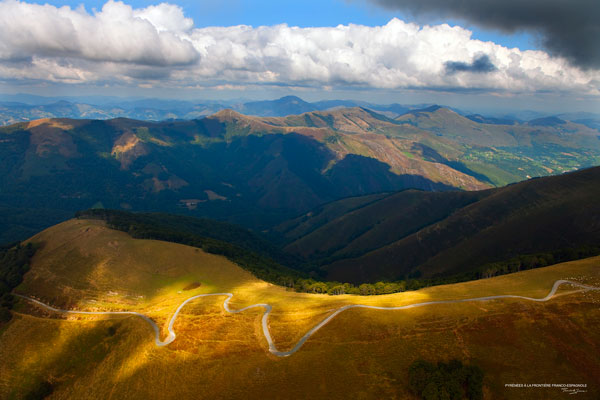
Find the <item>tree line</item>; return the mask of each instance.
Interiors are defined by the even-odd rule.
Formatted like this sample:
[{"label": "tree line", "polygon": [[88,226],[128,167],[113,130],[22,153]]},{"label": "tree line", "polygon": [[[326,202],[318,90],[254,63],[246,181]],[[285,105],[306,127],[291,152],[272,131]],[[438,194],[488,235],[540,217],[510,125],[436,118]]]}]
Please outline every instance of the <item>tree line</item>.
[{"label": "tree line", "polygon": [[477,278],[489,278],[495,276],[548,266],[556,264],[600,255],[600,247],[588,245],[575,248],[566,248],[558,249],[549,252],[524,255],[519,255],[508,260],[486,264],[479,269],[477,274]]},{"label": "tree line", "polygon": [[23,275],[29,270],[29,266],[30,260],[36,251],[36,247],[30,243],[23,245],[19,243],[0,247],[0,323],[9,321],[12,316],[9,310],[13,308],[14,298],[10,292],[21,283],[23,279]]},{"label": "tree line", "polygon": [[465,365],[459,360],[454,359],[447,362],[439,362],[435,364],[424,360],[417,360],[410,365],[408,374],[409,380],[409,387],[412,392],[420,398],[426,400],[439,400],[443,399],[452,400],[460,400],[464,399],[475,400],[481,400],[483,397],[483,383],[484,373],[482,369],[475,365]]}]

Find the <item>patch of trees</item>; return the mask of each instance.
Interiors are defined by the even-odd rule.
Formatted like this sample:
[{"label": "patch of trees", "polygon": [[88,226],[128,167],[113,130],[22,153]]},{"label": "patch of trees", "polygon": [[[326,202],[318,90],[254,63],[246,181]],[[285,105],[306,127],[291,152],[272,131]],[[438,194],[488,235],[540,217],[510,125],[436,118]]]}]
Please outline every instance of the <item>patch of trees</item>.
[{"label": "patch of trees", "polygon": [[473,365],[465,365],[460,361],[455,359],[448,362],[439,362],[436,364],[423,360],[418,360],[412,363],[409,368],[409,387],[412,392],[420,398],[426,400],[460,400],[464,399],[475,400],[479,400],[483,398],[483,381],[484,375],[483,371],[480,367]]},{"label": "patch of trees", "polygon": [[364,283],[357,286],[350,283],[344,283],[328,281],[320,281],[312,279],[297,279],[294,284],[294,289],[298,292],[319,293],[333,295],[351,294],[358,295],[379,295],[388,294],[405,291],[408,287],[406,281],[390,282]]},{"label": "patch of trees", "polygon": [[30,389],[30,391],[24,396],[24,400],[35,400],[44,399],[51,395],[54,391],[54,385],[47,380],[43,380]]},{"label": "patch of trees", "polygon": [[506,261],[497,262],[486,264],[477,271],[477,276],[473,279],[481,278],[485,278],[532,269],[544,267],[555,264],[582,259],[595,256],[600,255],[600,247],[596,246],[582,246],[575,248],[568,248],[558,249],[551,252],[525,255],[519,255]]},{"label": "patch of trees", "polygon": [[23,279],[23,275],[29,270],[29,262],[36,249],[34,245],[30,243],[24,245],[19,244],[0,247],[0,323],[9,321],[11,318],[11,314],[9,310],[13,308],[14,300],[11,291],[21,283]]}]

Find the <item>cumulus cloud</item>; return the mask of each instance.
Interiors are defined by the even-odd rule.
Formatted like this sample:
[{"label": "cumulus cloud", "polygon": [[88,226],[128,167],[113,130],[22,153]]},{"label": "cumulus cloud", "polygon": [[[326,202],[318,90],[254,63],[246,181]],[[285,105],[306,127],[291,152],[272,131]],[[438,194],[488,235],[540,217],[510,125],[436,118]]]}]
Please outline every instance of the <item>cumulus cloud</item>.
[{"label": "cumulus cloud", "polygon": [[564,56],[576,65],[588,68],[600,68],[600,47],[597,42],[600,37],[600,1],[595,0],[434,0],[369,0],[387,8],[405,10],[417,15],[460,18],[480,26],[495,28],[508,32],[524,30],[542,34],[544,46],[554,54]]},{"label": "cumulus cloud", "polygon": [[394,19],[382,26],[342,25],[335,27],[300,28],[283,25],[254,27],[244,26],[195,28],[192,20],[186,17],[178,6],[165,3],[138,9],[117,1],[108,1],[100,11],[91,14],[82,9],[31,4],[15,0],[0,1],[0,79],[34,80],[175,87],[242,87],[246,85],[264,85],[327,88],[381,88],[385,89],[416,88],[443,90],[469,89],[511,92],[562,91],[599,95],[600,72],[593,70],[585,71],[569,65],[565,59],[552,57],[544,51],[523,51],[472,39],[470,30],[446,25],[423,26]]},{"label": "cumulus cloud", "polygon": [[80,8],[74,10],[68,7],[56,7],[49,5],[30,4],[13,0],[0,1],[0,60],[28,60],[36,57],[53,58],[81,59],[102,62],[120,62],[149,65],[186,65],[198,61],[198,54],[191,43],[180,35],[181,31],[179,27],[174,29],[174,25],[190,28],[193,22],[183,17],[182,11],[179,7],[165,4],[140,10],[133,10],[131,6],[110,0],[105,4],[100,12],[90,15]]}]

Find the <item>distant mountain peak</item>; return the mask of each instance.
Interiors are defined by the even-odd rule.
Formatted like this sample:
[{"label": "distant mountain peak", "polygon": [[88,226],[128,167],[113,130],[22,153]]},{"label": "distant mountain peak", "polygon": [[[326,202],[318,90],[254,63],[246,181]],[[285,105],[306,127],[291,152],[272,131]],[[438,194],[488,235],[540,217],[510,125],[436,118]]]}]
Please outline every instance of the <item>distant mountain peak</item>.
[{"label": "distant mountain peak", "polygon": [[566,124],[566,121],[555,116],[552,116],[548,117],[538,118],[528,122],[528,125],[535,126],[550,126],[561,125]]},{"label": "distant mountain peak", "polygon": [[424,113],[429,113],[446,112],[454,114],[456,114],[456,113],[448,108],[438,105],[432,105],[427,107],[413,110],[407,112],[403,115],[413,115],[417,116]]},{"label": "distant mountain peak", "polygon": [[290,102],[295,104],[298,103],[307,103],[307,102],[297,96],[289,95],[290,96],[286,96],[282,97],[274,101],[283,102]]},{"label": "distant mountain peak", "polygon": [[379,120],[388,122],[395,123],[394,121],[388,118],[383,115],[376,112],[363,107],[356,106],[354,107],[341,107],[325,110],[311,111],[300,114],[303,116],[332,117],[334,118],[343,119],[351,117],[367,118],[371,119],[373,118]]},{"label": "distant mountain peak", "polygon": [[218,111],[210,116],[208,117],[210,118],[225,119],[246,119],[249,117],[247,116],[229,108]]},{"label": "distant mountain peak", "polygon": [[316,110],[318,108],[296,96],[289,95],[291,96],[285,96],[275,100],[270,100],[256,101],[245,103],[236,108],[246,115],[252,115],[274,117],[281,116],[296,115],[307,112]]},{"label": "distant mountain peak", "polygon": [[433,112],[437,111],[441,109],[447,109],[443,107],[438,105],[433,105],[431,106],[426,108],[419,111],[429,112]]},{"label": "distant mountain peak", "polygon": [[69,106],[74,105],[74,103],[64,100],[59,100],[53,103],[49,104],[49,106]]}]

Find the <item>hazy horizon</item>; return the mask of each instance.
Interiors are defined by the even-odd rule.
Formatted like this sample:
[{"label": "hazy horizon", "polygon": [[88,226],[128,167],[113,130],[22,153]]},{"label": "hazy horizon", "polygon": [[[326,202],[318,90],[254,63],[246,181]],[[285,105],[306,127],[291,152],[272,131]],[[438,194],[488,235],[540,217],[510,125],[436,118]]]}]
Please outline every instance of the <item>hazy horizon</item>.
[{"label": "hazy horizon", "polygon": [[309,102],[335,99],[364,101],[380,104],[409,104],[432,103],[482,112],[519,110],[524,109],[550,113],[600,110],[600,51],[592,41],[599,6],[590,0],[537,2],[467,3],[401,0],[308,1],[300,5],[265,0],[257,2],[241,1],[201,2],[177,0],[166,3],[134,1],[52,1],[43,4],[33,1],[1,0],[0,11],[0,94],[23,93],[45,96],[109,96],[193,100],[268,100],[293,94]]}]

